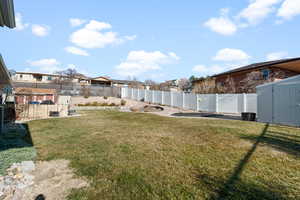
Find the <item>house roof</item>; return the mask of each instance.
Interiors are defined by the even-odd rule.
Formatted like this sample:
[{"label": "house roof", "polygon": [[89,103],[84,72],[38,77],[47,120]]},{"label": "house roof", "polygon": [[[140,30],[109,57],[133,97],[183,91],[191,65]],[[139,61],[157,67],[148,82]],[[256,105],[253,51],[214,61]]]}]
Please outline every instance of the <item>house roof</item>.
[{"label": "house roof", "polygon": [[19,88],[15,88],[15,94],[32,94],[47,95],[48,94],[52,95],[56,94],[56,90],[55,89],[51,89],[35,88],[25,88],[17,87]]},{"label": "house roof", "polygon": [[[16,74],[26,74],[37,75],[52,76],[60,76],[62,75],[56,74],[45,73],[35,72],[16,72]],[[62,76],[64,76],[63,74]]]},{"label": "house roof", "polygon": [[111,82],[110,78],[108,77],[102,76],[98,76],[100,77],[90,78],[90,80],[98,81],[102,81]]},{"label": "house roof", "polygon": [[1,0],[0,3],[0,26],[6,26],[10,28],[15,28],[16,26],[15,20],[14,5],[13,0]]},{"label": "house roof", "polygon": [[112,79],[112,82],[116,84],[129,84],[136,83],[144,85],[144,83],[139,81],[134,81],[126,80],[122,80]]},{"label": "house roof", "polygon": [[273,67],[277,67],[293,71],[298,72],[300,73],[300,57],[297,58],[285,59],[284,59],[272,61],[256,63],[242,67],[231,70],[212,76],[213,77],[215,77],[230,74],[238,72],[250,70],[259,68],[264,67],[272,66]]},{"label": "house roof", "polygon": [[6,67],[3,59],[0,53],[0,86],[11,85],[11,80],[10,75]]}]

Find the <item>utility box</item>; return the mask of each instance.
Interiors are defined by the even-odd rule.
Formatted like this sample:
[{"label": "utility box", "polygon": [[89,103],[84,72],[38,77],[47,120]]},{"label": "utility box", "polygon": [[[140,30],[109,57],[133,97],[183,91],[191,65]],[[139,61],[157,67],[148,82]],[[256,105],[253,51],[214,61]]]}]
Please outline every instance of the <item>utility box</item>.
[{"label": "utility box", "polygon": [[265,84],[257,87],[258,109],[257,115],[259,122],[272,123],[286,125],[295,126],[300,127],[300,76],[297,76],[286,79],[277,82]]}]

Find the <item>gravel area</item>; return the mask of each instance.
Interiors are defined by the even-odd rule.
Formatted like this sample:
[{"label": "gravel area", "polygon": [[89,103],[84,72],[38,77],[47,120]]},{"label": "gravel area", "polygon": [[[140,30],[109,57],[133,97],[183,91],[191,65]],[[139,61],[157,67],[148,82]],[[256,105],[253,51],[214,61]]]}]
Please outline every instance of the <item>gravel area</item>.
[{"label": "gravel area", "polygon": [[36,164],[32,161],[26,161],[19,163],[14,163],[7,171],[7,175],[0,177],[0,200],[19,200],[23,199],[28,200],[38,199],[61,200],[65,199],[69,193],[71,189],[80,188],[88,186],[87,181],[75,177],[75,176],[72,170],[68,166],[69,162],[65,160],[55,160],[47,162],[37,162]]}]

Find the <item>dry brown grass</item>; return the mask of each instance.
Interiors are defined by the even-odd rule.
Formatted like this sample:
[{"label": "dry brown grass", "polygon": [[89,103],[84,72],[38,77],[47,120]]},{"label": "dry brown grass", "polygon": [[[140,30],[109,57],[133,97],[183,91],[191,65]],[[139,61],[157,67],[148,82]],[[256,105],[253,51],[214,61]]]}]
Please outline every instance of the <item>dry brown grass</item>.
[{"label": "dry brown grass", "polygon": [[[300,130],[295,128],[272,126],[266,126],[265,124],[223,120],[185,119],[162,117],[150,114],[132,113],[125,113],[113,111],[97,111],[93,112],[86,112],[84,116],[78,118],[58,119],[35,121],[28,123],[40,160],[66,159],[71,161],[71,165],[79,176],[84,176],[92,182],[88,188],[73,191],[69,199],[297,199],[300,195],[300,153]],[[275,151],[283,154],[274,154]]]}]

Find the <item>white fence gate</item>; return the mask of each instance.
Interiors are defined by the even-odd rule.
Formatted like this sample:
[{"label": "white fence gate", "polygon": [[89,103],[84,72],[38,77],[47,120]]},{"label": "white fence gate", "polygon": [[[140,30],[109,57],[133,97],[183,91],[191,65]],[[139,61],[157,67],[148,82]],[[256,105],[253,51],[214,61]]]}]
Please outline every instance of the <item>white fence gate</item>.
[{"label": "white fence gate", "polygon": [[257,94],[200,94],[177,92],[169,92],[163,91],[147,90],[127,88],[122,88],[122,98],[126,98],[141,101],[157,104],[165,105],[189,110],[209,112],[222,113],[231,113],[238,114],[242,112],[257,112]]},{"label": "white fence gate", "polygon": [[296,126],[300,127],[300,76],[290,78],[286,79],[273,83],[271,83],[260,86],[257,87],[258,101],[258,121],[263,122],[280,124],[287,125]]}]

